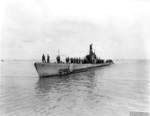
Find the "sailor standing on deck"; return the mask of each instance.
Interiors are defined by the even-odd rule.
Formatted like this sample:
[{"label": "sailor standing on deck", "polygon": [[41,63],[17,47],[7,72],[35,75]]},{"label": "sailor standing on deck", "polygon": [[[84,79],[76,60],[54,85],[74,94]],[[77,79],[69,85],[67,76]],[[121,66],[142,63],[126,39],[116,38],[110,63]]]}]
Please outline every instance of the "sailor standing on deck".
[{"label": "sailor standing on deck", "polygon": [[47,63],[51,62],[50,61],[50,57],[48,53],[47,55]]},{"label": "sailor standing on deck", "polygon": [[46,62],[44,53],[42,56],[42,62],[45,63]]},{"label": "sailor standing on deck", "polygon": [[56,58],[58,64],[59,62],[60,64],[60,56],[59,54]]}]

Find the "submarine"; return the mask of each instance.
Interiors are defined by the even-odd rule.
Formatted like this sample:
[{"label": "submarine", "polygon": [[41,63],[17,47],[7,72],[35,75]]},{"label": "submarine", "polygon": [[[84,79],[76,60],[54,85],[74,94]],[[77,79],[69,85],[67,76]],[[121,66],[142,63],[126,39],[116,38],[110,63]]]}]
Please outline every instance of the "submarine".
[{"label": "submarine", "polygon": [[113,64],[113,60],[109,59],[105,60],[101,59],[96,56],[95,52],[93,52],[92,44],[90,44],[89,49],[89,54],[86,55],[83,59],[77,58],[71,58],[67,57],[66,60],[66,62],[62,62],[59,54],[56,58],[56,61],[58,62],[52,62],[54,63],[49,62],[49,59],[47,63],[45,59],[45,58],[42,57],[42,62],[35,62],[34,65],[37,72],[40,78],[41,77],[45,77],[60,76],[67,75],[75,73],[83,72],[84,71],[88,71],[89,69],[101,67],[108,66],[112,64]]}]

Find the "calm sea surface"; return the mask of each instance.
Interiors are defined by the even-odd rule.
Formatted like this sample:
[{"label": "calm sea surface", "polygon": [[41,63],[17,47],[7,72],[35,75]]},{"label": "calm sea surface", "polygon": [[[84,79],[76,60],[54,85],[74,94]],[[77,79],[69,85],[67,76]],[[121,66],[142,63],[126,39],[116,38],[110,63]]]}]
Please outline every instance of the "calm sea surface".
[{"label": "calm sea surface", "polygon": [[35,69],[32,61],[6,61],[0,63],[0,116],[129,116],[129,112],[148,112],[149,108],[149,88],[150,83],[149,78],[150,61],[140,60],[137,61],[133,60],[125,60],[123,61],[118,61],[114,64],[110,66],[102,68],[93,69],[89,71],[62,77],[39,78]]}]

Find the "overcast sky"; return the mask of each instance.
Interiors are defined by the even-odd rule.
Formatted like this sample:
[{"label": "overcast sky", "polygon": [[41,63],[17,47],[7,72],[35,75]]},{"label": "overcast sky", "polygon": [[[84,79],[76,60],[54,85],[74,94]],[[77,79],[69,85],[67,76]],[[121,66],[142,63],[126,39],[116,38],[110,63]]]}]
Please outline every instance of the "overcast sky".
[{"label": "overcast sky", "polygon": [[5,0],[0,3],[0,58],[7,59],[40,59],[43,53],[47,54],[48,53],[50,54],[51,58],[55,58],[59,50],[61,55],[66,56],[78,56],[82,57],[88,53],[89,45],[91,43],[93,43],[93,47],[95,50],[96,54],[102,58],[121,58],[144,59],[142,58],[150,59],[150,46],[147,45],[150,43],[150,1],[146,0]]}]

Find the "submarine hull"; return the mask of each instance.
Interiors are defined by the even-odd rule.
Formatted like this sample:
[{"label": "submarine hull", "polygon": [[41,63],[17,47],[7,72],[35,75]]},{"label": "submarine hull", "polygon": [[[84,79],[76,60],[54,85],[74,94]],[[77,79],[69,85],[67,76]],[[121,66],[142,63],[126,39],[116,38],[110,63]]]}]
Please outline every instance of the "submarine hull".
[{"label": "submarine hull", "polygon": [[111,63],[94,64],[71,64],[55,63],[45,63],[38,62],[34,63],[34,65],[38,73],[39,77],[48,77],[57,76],[66,75],[70,74],[75,73],[86,71],[89,69],[98,67],[102,67],[107,66],[113,64]]}]

